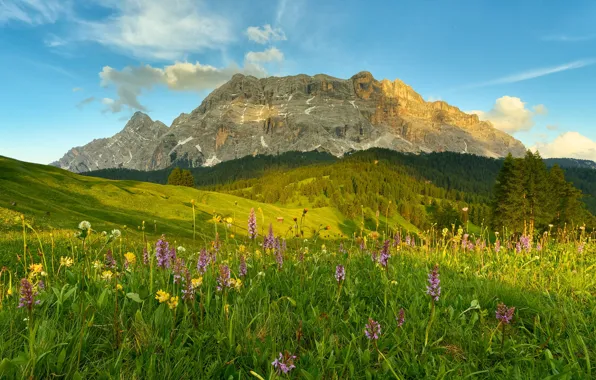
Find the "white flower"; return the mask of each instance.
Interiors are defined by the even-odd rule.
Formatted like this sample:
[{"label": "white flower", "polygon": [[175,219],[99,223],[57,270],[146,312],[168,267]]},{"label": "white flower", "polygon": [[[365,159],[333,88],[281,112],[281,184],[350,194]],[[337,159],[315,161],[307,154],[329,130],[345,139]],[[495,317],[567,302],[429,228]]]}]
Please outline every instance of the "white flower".
[{"label": "white flower", "polygon": [[186,252],[186,250],[183,246],[179,246],[177,249],[178,252],[182,253]]},{"label": "white flower", "polygon": [[265,275],[265,273],[263,272],[259,272],[257,275],[260,277],[264,277]]},{"label": "white flower", "polygon": [[121,235],[121,231],[117,229],[113,229],[111,233],[112,237],[116,238],[116,239],[120,237]]},{"label": "white flower", "polygon": [[78,228],[82,230],[87,230],[91,229],[91,225],[90,222],[86,221],[81,221]]},{"label": "white flower", "polygon": [[101,235],[103,236],[107,236],[107,232],[106,231],[102,231]]},{"label": "white flower", "polygon": [[41,272],[41,276],[45,276],[43,277],[47,276],[47,272],[43,271]]}]

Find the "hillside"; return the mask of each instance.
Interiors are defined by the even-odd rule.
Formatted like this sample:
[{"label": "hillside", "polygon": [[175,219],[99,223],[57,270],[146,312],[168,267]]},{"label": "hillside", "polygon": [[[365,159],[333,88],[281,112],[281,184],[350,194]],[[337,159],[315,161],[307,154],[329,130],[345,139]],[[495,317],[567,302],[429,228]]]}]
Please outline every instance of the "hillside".
[{"label": "hillside", "polygon": [[477,115],[465,113],[458,108],[441,101],[427,102],[409,86],[401,81],[377,80],[368,72],[360,72],[347,79],[341,79],[322,74],[313,76],[303,75],[261,78],[237,74],[206,97],[199,107],[176,118],[169,127],[140,112],[136,112],[121,132],[109,138],[97,139],[84,146],[72,149],[52,165],[76,172],[113,168],[145,170],[159,170],[175,165],[189,167],[212,166],[218,163],[248,156],[262,154],[270,155],[293,151],[305,152],[316,150],[327,152],[336,157],[355,151],[378,147],[403,152],[461,152],[496,158],[505,156],[509,153],[519,157],[526,152],[523,144],[508,134],[493,127],[490,122],[480,121]]},{"label": "hillside", "polygon": [[[131,181],[116,181],[83,176],[53,167],[22,162],[0,156],[0,214],[13,216],[22,213],[39,230],[60,229],[75,229],[80,221],[88,220],[97,231],[126,228],[129,233],[135,234],[142,221],[146,221],[146,232],[154,237],[164,233],[183,240],[192,239],[192,199],[196,200],[197,237],[211,241],[215,225],[212,220],[214,213],[226,217],[236,217],[235,221],[227,232],[245,236],[247,218],[251,207],[262,209],[262,214],[257,211],[259,229],[273,221],[276,233],[285,234],[292,225],[292,218],[302,216],[302,208],[281,207],[257,202],[231,195],[199,190],[190,188]],[[320,225],[332,227],[329,234],[351,234],[352,229],[334,208],[316,208],[308,211],[304,226],[307,235],[312,235],[312,229],[318,229]],[[18,231],[21,226],[4,217],[2,229],[6,231]],[[223,236],[225,226],[222,222],[218,227]],[[283,223],[276,222],[278,217],[285,218]]]}]

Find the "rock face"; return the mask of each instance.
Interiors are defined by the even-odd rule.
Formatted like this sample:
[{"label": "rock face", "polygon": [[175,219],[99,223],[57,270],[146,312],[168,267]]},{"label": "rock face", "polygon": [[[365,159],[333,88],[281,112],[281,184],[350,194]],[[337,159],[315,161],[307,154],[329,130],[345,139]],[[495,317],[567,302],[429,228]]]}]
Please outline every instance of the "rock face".
[{"label": "rock face", "polygon": [[187,166],[210,166],[223,161],[258,154],[275,154],[288,151],[324,150],[338,156],[350,151],[379,147],[414,153],[437,151],[451,151],[493,157],[502,157],[510,152],[515,156],[521,156],[526,152],[523,144],[509,135],[496,129],[488,122],[479,121],[476,115],[467,114],[444,102],[427,102],[409,86],[400,81],[375,80],[369,72],[361,72],[346,80],[323,75],[258,78],[238,74],[207,96],[199,107],[189,114],[181,114],[168,129],[162,122],[154,122],[146,115],[137,112],[122,131],[112,138],[96,140],[83,147],[73,149],[54,165],[76,172],[115,167],[149,170],[165,168],[172,165]]}]

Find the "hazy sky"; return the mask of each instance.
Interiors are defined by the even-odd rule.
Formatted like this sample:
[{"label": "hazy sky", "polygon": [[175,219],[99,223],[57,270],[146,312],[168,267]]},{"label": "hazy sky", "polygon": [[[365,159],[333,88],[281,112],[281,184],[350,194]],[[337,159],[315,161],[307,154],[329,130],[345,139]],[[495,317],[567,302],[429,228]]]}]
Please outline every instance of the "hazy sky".
[{"label": "hazy sky", "polygon": [[328,74],[345,79],[360,71],[368,70],[377,78],[402,79],[428,100],[442,99],[466,111],[473,111],[521,140],[528,147],[538,147],[543,156],[596,158],[596,1],[555,2],[533,1],[467,1],[241,0],[0,0],[0,155],[46,164],[61,157],[69,149],[119,132],[134,111],[141,110],[168,125],[179,113],[192,111],[211,90],[239,71],[255,75]]}]

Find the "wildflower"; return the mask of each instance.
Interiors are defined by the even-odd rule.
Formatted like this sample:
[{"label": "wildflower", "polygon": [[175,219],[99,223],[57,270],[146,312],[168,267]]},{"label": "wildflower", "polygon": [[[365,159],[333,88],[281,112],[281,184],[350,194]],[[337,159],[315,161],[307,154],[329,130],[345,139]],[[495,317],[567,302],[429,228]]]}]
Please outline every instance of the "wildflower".
[{"label": "wildflower", "polygon": [[247,275],[247,268],[246,259],[244,255],[243,255],[241,256],[240,256],[239,275],[239,276],[243,277]]},{"label": "wildflower", "polygon": [[241,289],[242,285],[243,284],[241,279],[231,279],[230,282],[230,286],[236,290],[238,291]]},{"label": "wildflower", "polygon": [[542,247],[543,248],[541,243],[537,243],[536,250],[540,252],[542,251]]},{"label": "wildflower", "polygon": [[369,340],[373,340],[374,341],[378,340],[381,334],[381,327],[379,323],[371,318],[369,318],[364,330],[365,335]]},{"label": "wildflower", "polygon": [[115,229],[111,231],[111,236],[113,239],[117,239],[121,237],[121,231],[117,229]]},{"label": "wildflower", "polygon": [[345,280],[345,269],[343,265],[338,265],[337,264],[336,269],[335,277],[338,283],[339,283]]},{"label": "wildflower", "polygon": [[183,295],[183,299],[187,301],[194,300],[195,292],[195,288],[197,288],[193,285],[189,270],[186,267],[185,270],[184,283],[184,287],[182,290]]},{"label": "wildflower", "polygon": [[111,271],[107,270],[103,272],[102,271],[101,278],[104,280],[109,281],[113,277],[113,273]]},{"label": "wildflower", "polygon": [[517,242],[516,245],[516,253],[521,253],[522,249],[522,247],[521,242]]},{"label": "wildflower", "polygon": [[74,264],[74,260],[72,258],[63,256],[60,259],[60,265],[66,267],[70,267]]},{"label": "wildflower", "polygon": [[504,303],[500,303],[497,307],[496,314],[496,319],[500,321],[501,323],[506,324],[510,324],[511,321],[513,317],[515,311],[515,307],[508,308]]},{"label": "wildflower", "polygon": [[186,251],[186,250],[183,246],[179,246],[177,249],[179,253],[185,253]]},{"label": "wildflower", "polygon": [[45,289],[45,282],[42,280],[40,280],[37,285],[38,289],[43,290]]},{"label": "wildflower", "polygon": [[244,245],[239,245],[238,249],[239,253],[243,253],[246,252],[246,246]]},{"label": "wildflower", "polygon": [[[221,243],[219,237],[219,233],[216,233],[215,235],[215,239],[212,243],[212,247],[215,253],[214,255],[218,253],[221,247]],[[214,263],[216,261],[214,256]]]},{"label": "wildflower", "polygon": [[258,272],[257,276],[261,277],[265,277],[265,273],[261,271],[262,272]]},{"label": "wildflower", "polygon": [[92,264],[94,269],[100,269],[102,268],[102,264],[99,260],[95,260]]},{"label": "wildflower", "polygon": [[30,273],[31,271],[31,275],[35,275],[43,272],[43,268],[42,264],[31,264],[29,267]]},{"label": "wildflower", "polygon": [[284,261],[281,249],[279,247],[279,240],[277,240],[278,246],[277,248],[276,246],[276,251],[275,258],[278,265],[278,269],[280,269],[281,270],[283,266],[283,261]]},{"label": "wildflower", "polygon": [[524,236],[520,237],[520,242],[523,248],[528,252],[530,252],[532,248],[532,244],[531,240],[529,236]]},{"label": "wildflower", "polygon": [[179,297],[177,296],[173,297],[169,297],[171,298],[168,300],[168,307],[173,310],[174,309],[178,306],[179,301]]},{"label": "wildflower", "polygon": [[155,249],[155,254],[157,261],[158,267],[163,268],[169,268],[170,262],[169,243],[165,239],[165,235],[162,235],[160,239],[157,241]]},{"label": "wildflower", "polygon": [[184,259],[178,258],[174,261],[173,271],[172,269],[173,275],[173,280],[175,284],[177,284],[181,282],[183,273],[186,268],[185,267]]},{"label": "wildflower", "polygon": [[117,266],[116,262],[110,249],[108,249],[106,253],[104,263],[105,263],[105,267],[111,269],[115,269]]},{"label": "wildflower", "polygon": [[118,291],[122,291],[123,290],[123,286],[119,283],[116,285],[116,289],[114,290]]},{"label": "wildflower", "polygon": [[377,240],[379,237],[380,236],[378,232],[376,231],[374,231],[370,233],[370,236],[372,240]]},{"label": "wildflower", "polygon": [[206,269],[209,264],[210,259],[205,249],[202,249],[200,253],[197,265],[197,270],[201,275],[205,273]]},{"label": "wildflower", "polygon": [[256,238],[257,234],[257,224],[255,212],[254,208],[251,208],[248,221],[248,232],[249,238],[254,240]]},{"label": "wildflower", "polygon": [[388,259],[392,256],[389,253],[390,243],[389,239],[384,242],[383,248],[381,250],[379,262],[385,268],[387,268],[388,263]]},{"label": "wildflower", "polygon": [[145,246],[143,249],[143,263],[144,265],[148,265],[149,263],[149,255],[147,247]]},{"label": "wildflower", "polygon": [[394,235],[394,239],[393,246],[395,247],[399,246],[401,243],[401,234],[402,233],[398,232]]},{"label": "wildflower", "polygon": [[136,258],[135,254],[131,252],[128,252],[124,254],[125,260],[125,265],[134,265],[136,262]]},{"label": "wildflower", "polygon": [[282,374],[288,374],[292,369],[296,368],[294,364],[294,360],[296,359],[296,356],[292,355],[286,351],[285,354],[280,353],[278,358],[272,362],[272,365],[275,369],[278,375]]},{"label": "wildflower", "polygon": [[578,253],[581,254],[584,252],[585,244],[585,242],[581,242],[578,246]]},{"label": "wildflower", "polygon": [[198,277],[200,278],[193,278],[191,281],[191,283],[192,287],[196,289],[197,288],[202,286],[203,282],[203,277]]},{"label": "wildflower", "polygon": [[501,242],[498,238],[497,241],[495,243],[495,252],[498,253],[500,252],[501,248]]},{"label": "wildflower", "polygon": [[40,301],[35,299],[37,292],[35,292],[31,283],[28,279],[24,278],[21,281],[20,294],[21,298],[19,299],[19,303],[18,307],[21,308],[25,307],[31,312],[34,305],[40,304]]},{"label": "wildflower", "polygon": [[344,246],[342,241],[339,246],[338,251],[340,254],[344,254],[348,252],[347,251]]},{"label": "wildflower", "polygon": [[264,237],[263,244],[263,249],[267,250],[268,249],[273,249],[275,244],[275,238],[274,236],[272,224],[271,223],[269,227],[268,234]]},{"label": "wildflower", "polygon": [[90,230],[91,228],[91,224],[87,221],[81,221],[79,224],[78,228],[81,230]]},{"label": "wildflower", "polygon": [[405,241],[406,245],[409,245],[407,246],[411,245],[411,240],[412,240],[410,235],[408,234],[406,237]]},{"label": "wildflower", "polygon": [[439,270],[438,263],[434,268],[432,272],[428,274],[428,281],[429,285],[427,286],[427,290],[426,294],[430,296],[435,301],[439,301],[439,299],[441,292],[439,274],[438,270]]},{"label": "wildflower", "polygon": [[405,310],[402,308],[401,308],[397,317],[396,318],[397,322],[397,326],[401,328],[405,322]]},{"label": "wildflower", "polygon": [[219,268],[219,275],[217,279],[218,285],[216,288],[219,292],[231,286],[230,281],[230,270],[228,266],[226,265],[220,265]]},{"label": "wildflower", "polygon": [[156,295],[155,299],[159,301],[159,303],[163,303],[168,301],[170,298],[170,294],[162,290],[158,290],[156,294]]}]

